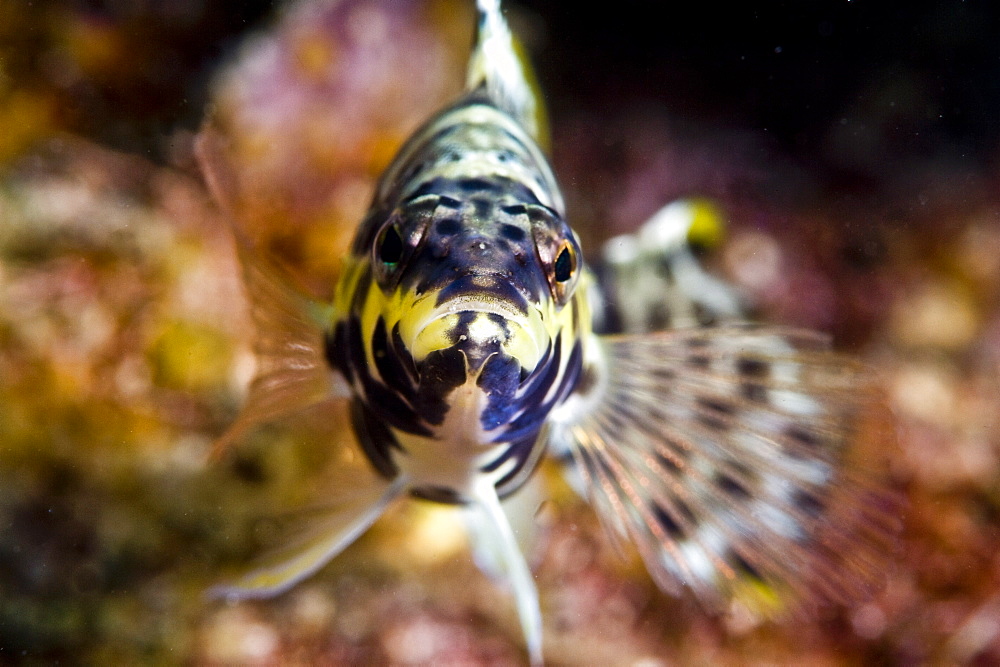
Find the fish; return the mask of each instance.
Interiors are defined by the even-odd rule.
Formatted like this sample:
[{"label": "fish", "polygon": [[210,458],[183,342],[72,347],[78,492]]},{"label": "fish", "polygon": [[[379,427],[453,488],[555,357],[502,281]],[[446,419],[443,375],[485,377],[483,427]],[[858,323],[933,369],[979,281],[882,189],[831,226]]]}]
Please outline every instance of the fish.
[{"label": "fish", "polygon": [[[738,600],[769,610],[789,608],[788,600],[846,603],[871,592],[899,522],[891,495],[856,455],[856,443],[870,435],[869,413],[878,402],[877,384],[863,364],[835,351],[824,334],[748,322],[745,301],[736,289],[703,269],[690,247],[697,230],[718,230],[717,215],[703,200],[673,202],[630,235],[612,238],[591,266],[568,219],[565,201],[548,157],[545,113],[529,66],[496,0],[477,0],[477,27],[464,93],[413,132],[382,175],[344,263],[332,302],[323,304],[302,294],[233,226],[255,328],[258,366],[241,413],[215,444],[219,454],[261,424],[334,397],[348,402],[354,434],[376,481],[335,491],[336,500],[303,539],[250,572],[211,588],[211,596],[233,600],[277,596],[318,571],[368,529],[391,505],[405,498],[453,506],[466,514],[478,563],[509,585],[531,664],[543,663],[543,621],[535,582],[502,501],[518,496],[547,460],[594,509],[614,545],[636,547],[651,577],[667,593],[689,591],[712,611]],[[208,187],[222,211],[235,216],[233,179],[218,137],[206,128],[195,149]]]}]

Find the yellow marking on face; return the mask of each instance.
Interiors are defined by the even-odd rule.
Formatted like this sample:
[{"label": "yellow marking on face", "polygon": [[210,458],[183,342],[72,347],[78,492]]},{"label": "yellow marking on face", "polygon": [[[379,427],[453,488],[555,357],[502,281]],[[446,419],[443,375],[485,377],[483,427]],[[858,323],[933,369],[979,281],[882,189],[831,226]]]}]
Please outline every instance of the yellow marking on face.
[{"label": "yellow marking on face", "polygon": [[343,316],[349,313],[359,281],[369,264],[367,258],[358,258],[349,254],[344,260],[340,279],[336,287],[334,301],[335,311]]},{"label": "yellow marking on face", "polygon": [[[422,329],[432,318],[436,308],[437,292],[426,293],[419,296],[411,292],[400,290],[394,296],[393,306],[395,315],[400,327],[400,336],[411,348],[415,347],[414,342],[420,334]],[[421,361],[431,349],[419,353],[416,349],[409,349],[415,361]],[[440,349],[447,346],[442,343],[441,347],[433,348],[432,349]]]},{"label": "yellow marking on face", "polygon": [[447,348],[452,345],[453,340],[450,334],[458,323],[459,317],[456,313],[434,319],[421,329],[417,335],[410,351],[416,361],[424,360],[431,352]]},{"label": "yellow marking on face", "polygon": [[[592,288],[593,276],[585,270],[569,303],[560,308],[548,294],[541,303],[530,306],[527,316],[516,314],[486,290],[480,299],[473,295],[449,304],[437,305],[437,291],[419,294],[400,287],[387,296],[373,279],[369,285],[359,315],[367,363],[374,367],[375,360],[371,342],[379,317],[383,319],[388,333],[398,324],[400,336],[415,362],[419,363],[432,351],[449,348],[454,342],[451,333],[458,322],[458,313],[466,309],[499,314],[507,320],[509,336],[505,336],[504,350],[530,372],[535,368],[551,341],[562,333],[570,342],[589,334],[590,311],[586,292]],[[362,276],[368,265],[368,257],[350,257],[345,260],[345,266],[335,299],[336,312],[349,313]],[[573,310],[577,310],[578,331],[573,328]],[[485,319],[491,329],[496,326]],[[492,332],[484,331],[482,336],[488,336]]]}]

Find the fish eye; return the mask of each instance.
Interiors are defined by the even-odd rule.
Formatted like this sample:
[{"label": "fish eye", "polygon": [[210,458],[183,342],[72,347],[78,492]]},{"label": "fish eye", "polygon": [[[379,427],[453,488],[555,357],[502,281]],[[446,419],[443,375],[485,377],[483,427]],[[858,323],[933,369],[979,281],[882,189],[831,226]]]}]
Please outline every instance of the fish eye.
[{"label": "fish eye", "polygon": [[564,242],[554,264],[554,277],[557,283],[564,283],[569,280],[575,272],[576,268],[575,256],[568,242]]},{"label": "fish eye", "polygon": [[383,229],[379,235],[376,242],[376,254],[381,263],[387,268],[392,269],[399,263],[402,258],[403,252],[403,241],[395,224],[387,224]]},{"label": "fish eye", "polygon": [[556,247],[549,269],[549,283],[552,293],[558,304],[564,305],[569,301],[575,286],[579,271],[577,251],[570,239],[564,239]]},{"label": "fish eye", "polygon": [[557,306],[565,306],[571,298],[582,273],[583,261],[576,235],[562,220],[558,212],[540,205],[525,207],[529,218],[532,223],[531,232],[534,237],[536,255],[552,296]]}]

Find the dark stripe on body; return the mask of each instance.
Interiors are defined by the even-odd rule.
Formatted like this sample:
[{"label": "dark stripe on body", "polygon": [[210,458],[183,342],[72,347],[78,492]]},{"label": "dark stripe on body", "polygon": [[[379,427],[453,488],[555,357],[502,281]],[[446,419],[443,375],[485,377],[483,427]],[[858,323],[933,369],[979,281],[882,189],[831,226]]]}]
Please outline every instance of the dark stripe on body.
[{"label": "dark stripe on body", "polygon": [[[524,407],[524,412],[516,418],[497,440],[511,442],[506,451],[495,460],[482,468],[482,472],[491,472],[498,469],[509,460],[514,460],[514,467],[496,483],[499,494],[504,495],[517,489],[530,475],[545,449],[546,441],[540,437],[552,409],[563,402],[576,388],[582,373],[582,341],[575,342],[561,374],[559,370],[562,348],[560,335],[557,340],[546,369],[538,375],[520,400],[519,405]],[[545,402],[544,397],[558,380],[558,388],[550,399]]]}]

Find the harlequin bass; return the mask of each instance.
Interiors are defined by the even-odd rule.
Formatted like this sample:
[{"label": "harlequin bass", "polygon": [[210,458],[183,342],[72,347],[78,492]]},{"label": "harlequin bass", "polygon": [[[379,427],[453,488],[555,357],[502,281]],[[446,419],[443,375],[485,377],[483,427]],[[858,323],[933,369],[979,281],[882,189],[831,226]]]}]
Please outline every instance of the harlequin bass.
[{"label": "harlequin bass", "polygon": [[[870,381],[860,365],[832,352],[820,334],[746,323],[737,291],[702,270],[687,243],[704,212],[693,202],[668,206],[633,236],[615,238],[607,244],[598,275],[588,266],[545,151],[542,108],[497,0],[478,0],[478,28],[463,95],[427,121],[402,147],[380,181],[345,262],[332,305],[313,302],[284,286],[244,239],[238,245],[259,334],[259,367],[242,414],[220,442],[222,448],[259,423],[338,394],[349,402],[354,431],[379,484],[354,490],[323,519],[322,530],[288,555],[212,591],[234,599],[277,595],[313,573],[363,533],[393,501],[406,497],[461,507],[470,514],[473,538],[511,585],[530,657],[536,664],[542,660],[542,622],[536,586],[500,501],[517,492],[548,456],[593,506],[613,539],[633,542],[655,581],[668,592],[687,587],[710,605],[738,597],[766,602],[786,596],[830,600],[847,599],[872,579],[889,520],[875,488],[863,479],[849,453],[868,399]],[[226,179],[207,135],[198,147],[207,182],[220,201],[227,200]]]}]

